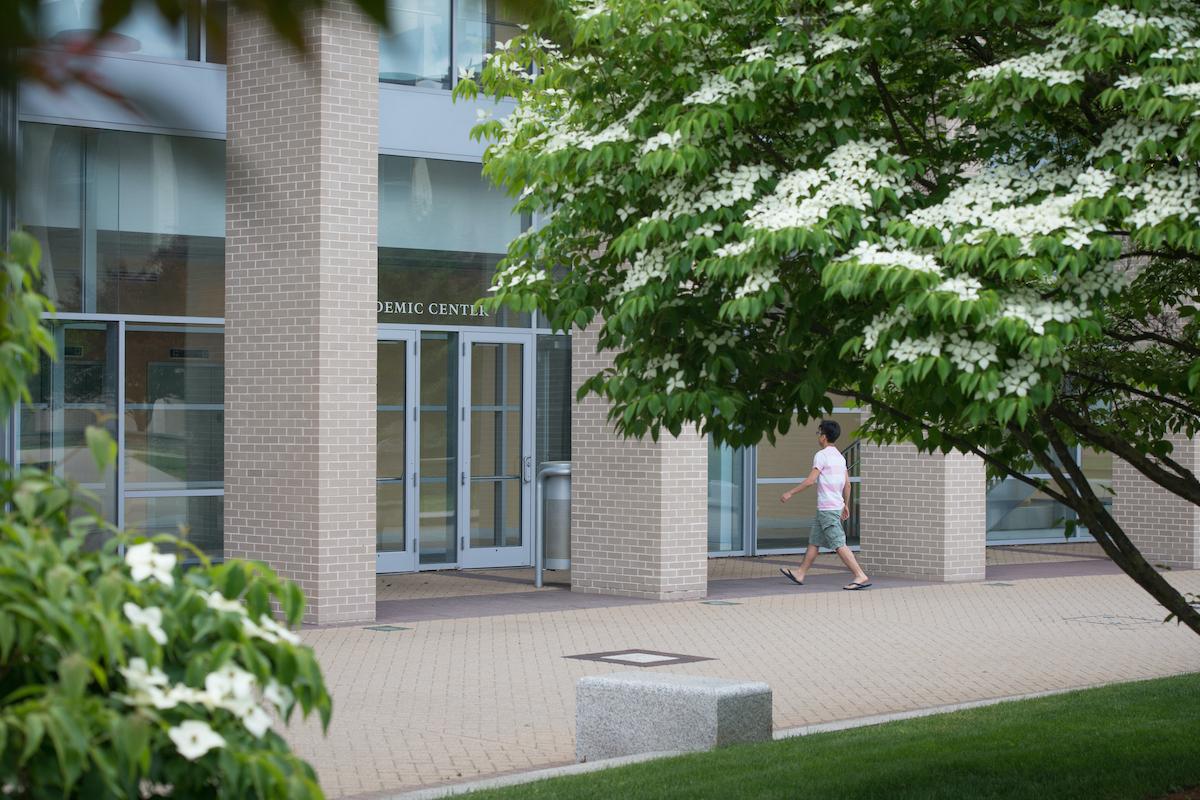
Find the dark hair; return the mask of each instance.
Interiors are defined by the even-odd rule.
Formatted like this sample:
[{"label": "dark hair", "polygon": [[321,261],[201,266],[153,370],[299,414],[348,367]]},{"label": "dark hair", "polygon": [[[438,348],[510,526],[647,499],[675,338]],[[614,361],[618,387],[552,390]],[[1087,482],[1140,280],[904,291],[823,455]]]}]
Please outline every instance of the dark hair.
[{"label": "dark hair", "polygon": [[831,420],[822,420],[818,426],[818,432],[824,435],[830,444],[835,443],[841,435],[841,428],[838,422]]}]

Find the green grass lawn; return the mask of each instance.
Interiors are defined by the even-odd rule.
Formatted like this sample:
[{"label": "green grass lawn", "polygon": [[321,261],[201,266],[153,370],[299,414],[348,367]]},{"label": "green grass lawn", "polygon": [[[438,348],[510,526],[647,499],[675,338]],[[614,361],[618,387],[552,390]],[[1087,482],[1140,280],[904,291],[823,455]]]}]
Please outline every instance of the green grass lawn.
[{"label": "green grass lawn", "polygon": [[858,798],[972,800],[976,798],[1035,798],[1039,800],[1126,798],[1141,800],[1200,785],[1200,674],[1109,687],[858,729],[724,749],[469,795],[473,798],[592,798],[607,800],[633,798],[828,798],[835,800]]}]

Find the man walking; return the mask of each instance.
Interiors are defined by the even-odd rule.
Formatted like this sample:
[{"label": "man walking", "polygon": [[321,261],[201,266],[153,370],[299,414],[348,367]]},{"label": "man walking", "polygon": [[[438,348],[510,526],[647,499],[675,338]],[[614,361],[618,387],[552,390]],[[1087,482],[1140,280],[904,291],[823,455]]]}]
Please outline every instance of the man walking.
[{"label": "man walking", "polygon": [[795,584],[802,585],[822,546],[835,551],[852,574],[852,581],[842,588],[846,590],[860,590],[872,585],[847,544],[843,524],[849,516],[849,505],[851,489],[844,457],[834,444],[841,435],[840,423],[824,420],[819,423],[817,439],[820,449],[814,457],[812,471],[805,481],[781,495],[781,502],[787,503],[791,497],[815,484],[818,492],[817,513],[810,535],[808,547],[802,563],[796,572],[781,568],[780,572]]}]

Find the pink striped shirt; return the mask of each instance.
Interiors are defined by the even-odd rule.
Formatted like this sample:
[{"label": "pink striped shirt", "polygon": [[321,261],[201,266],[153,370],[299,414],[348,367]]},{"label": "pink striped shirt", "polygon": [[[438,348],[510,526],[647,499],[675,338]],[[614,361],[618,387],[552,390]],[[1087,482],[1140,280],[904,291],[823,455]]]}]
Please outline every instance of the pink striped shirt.
[{"label": "pink striped shirt", "polygon": [[821,450],[814,456],[813,467],[820,471],[817,483],[818,495],[817,508],[821,511],[842,511],[844,504],[842,492],[847,480],[847,467],[845,459],[839,450],[831,445]]}]

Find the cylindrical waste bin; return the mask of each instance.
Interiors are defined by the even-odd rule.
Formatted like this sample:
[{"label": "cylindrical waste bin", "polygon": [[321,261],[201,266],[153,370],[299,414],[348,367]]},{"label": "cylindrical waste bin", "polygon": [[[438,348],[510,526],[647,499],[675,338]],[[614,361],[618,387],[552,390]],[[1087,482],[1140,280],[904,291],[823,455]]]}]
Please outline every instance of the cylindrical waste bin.
[{"label": "cylindrical waste bin", "polygon": [[542,489],[543,507],[544,565],[546,569],[557,570],[566,570],[570,568],[570,509],[571,491],[570,462],[543,462],[539,471],[543,484]]}]

